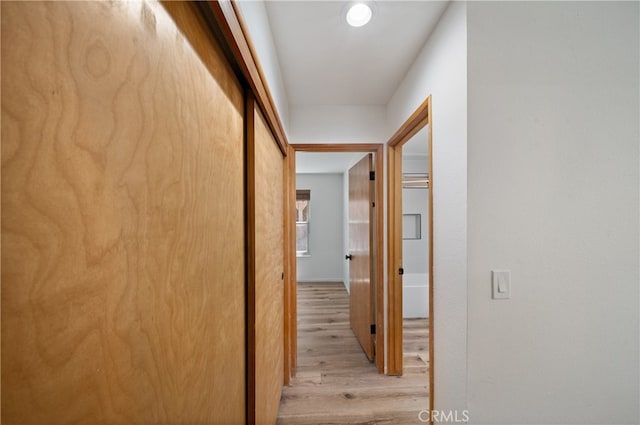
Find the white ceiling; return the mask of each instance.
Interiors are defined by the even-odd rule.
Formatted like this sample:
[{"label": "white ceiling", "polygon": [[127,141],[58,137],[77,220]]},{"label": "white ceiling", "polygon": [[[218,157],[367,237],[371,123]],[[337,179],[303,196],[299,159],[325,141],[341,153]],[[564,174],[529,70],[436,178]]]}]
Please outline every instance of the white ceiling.
[{"label": "white ceiling", "polygon": [[373,17],[370,23],[360,28],[350,27],[345,20],[347,6],[353,2],[345,1],[266,1],[266,8],[290,105],[386,105],[435,26],[447,5],[447,1],[373,1]]},{"label": "white ceiling", "polygon": [[[345,20],[346,9],[354,1],[277,1],[271,0],[264,3],[289,104],[293,106],[308,105],[386,105],[404,77],[446,8],[448,1],[407,1],[385,0],[372,2],[374,14],[370,23],[360,28],[350,27]],[[343,173],[363,157],[364,153],[319,153],[297,152],[296,157],[296,172],[301,174],[316,173]],[[427,156],[426,130],[421,130],[413,139],[403,146],[403,154],[410,156]]]},{"label": "white ceiling", "polygon": [[296,152],[296,174],[317,174],[342,173],[358,162],[367,153],[327,153],[305,152]]}]

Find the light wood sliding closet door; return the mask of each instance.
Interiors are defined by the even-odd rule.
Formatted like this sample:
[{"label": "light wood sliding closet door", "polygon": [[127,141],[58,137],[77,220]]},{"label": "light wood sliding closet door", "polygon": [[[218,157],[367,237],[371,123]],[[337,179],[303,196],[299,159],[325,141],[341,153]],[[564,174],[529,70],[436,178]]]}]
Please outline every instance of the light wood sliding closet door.
[{"label": "light wood sliding closet door", "polygon": [[237,424],[245,422],[245,352],[244,113],[243,92],[218,45],[188,3],[168,4],[168,11],[155,2],[2,2],[1,6],[2,66],[2,268],[1,323],[2,351],[2,424],[179,424]]},{"label": "light wood sliding closet door", "polygon": [[248,227],[249,237],[249,370],[249,423],[264,424],[276,424],[284,375],[284,257],[283,206],[284,198],[283,181],[284,163],[283,156],[254,100],[250,97],[247,101],[247,139],[248,195],[249,217]]}]

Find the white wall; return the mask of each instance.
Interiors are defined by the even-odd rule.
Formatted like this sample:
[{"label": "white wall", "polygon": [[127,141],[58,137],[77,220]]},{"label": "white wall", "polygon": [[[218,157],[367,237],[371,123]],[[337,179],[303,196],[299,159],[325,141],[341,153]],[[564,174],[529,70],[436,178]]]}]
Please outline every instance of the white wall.
[{"label": "white wall", "polygon": [[344,260],[343,243],[343,174],[297,174],[296,179],[296,188],[301,189],[309,189],[311,193],[310,210],[309,214],[310,224],[309,236],[310,246],[310,256],[297,258],[297,281],[310,281],[321,282],[328,281],[341,282],[343,278],[343,264]]},{"label": "white wall", "polygon": [[[345,254],[349,252],[349,181],[349,172],[348,170],[343,173],[343,251]],[[350,261],[343,261],[343,282],[348,293],[350,293]]]},{"label": "white wall", "polygon": [[264,1],[242,0],[235,3],[239,8],[248,30],[259,60],[260,66],[262,69],[277,110],[287,135],[289,134],[289,111],[288,98],[283,80],[276,48],[274,43],[271,29]]},{"label": "white wall", "polygon": [[[468,7],[468,152],[468,271],[469,275],[468,404],[472,423],[485,424],[583,424],[639,424],[639,344],[638,310],[639,290],[638,199],[639,189],[639,3],[583,2],[469,2]],[[513,297],[509,300],[491,300],[490,271],[495,268],[511,269]]]},{"label": "white wall", "polygon": [[[407,188],[402,190],[402,202],[403,206],[402,211],[403,214],[420,214],[421,238],[416,240],[403,240],[403,267],[406,273],[428,273],[428,257],[429,253],[428,238],[428,189],[417,189]],[[428,170],[427,157],[407,157],[403,156],[403,173],[426,173]]]},{"label": "white wall", "polygon": [[403,239],[403,266],[405,273],[428,273],[428,219],[428,189],[413,189],[409,188],[402,191],[403,214],[420,214],[421,239]]},{"label": "white wall", "polygon": [[[429,237],[428,230],[428,189],[406,188],[402,191],[402,214],[420,214],[420,228],[421,232],[420,239],[403,239],[403,266],[404,270],[403,283],[403,318],[428,318],[428,307],[429,303],[428,282]],[[427,173],[427,157],[421,159],[409,158],[403,158],[403,172]]]},{"label": "white wall", "polygon": [[382,143],[386,141],[385,134],[385,106],[337,105],[292,105],[290,109],[290,134],[289,138],[291,143],[312,143],[316,142],[327,143],[333,142],[358,143]]},{"label": "white wall", "polygon": [[452,2],[396,92],[387,106],[388,137],[394,132],[428,96],[432,94],[433,122],[433,184],[434,206],[434,263],[435,345],[434,372],[436,393],[434,399],[436,409],[466,409],[466,330],[467,326],[466,227],[466,214],[467,182],[466,175],[467,145],[467,56],[466,3]]}]

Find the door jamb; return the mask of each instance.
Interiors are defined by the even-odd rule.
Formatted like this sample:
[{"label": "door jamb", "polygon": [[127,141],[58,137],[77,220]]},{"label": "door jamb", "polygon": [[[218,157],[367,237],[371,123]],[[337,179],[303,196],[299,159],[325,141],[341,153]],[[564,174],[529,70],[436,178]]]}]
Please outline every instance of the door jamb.
[{"label": "door jamb", "polygon": [[[384,373],[385,354],[384,349],[384,286],[383,281],[384,277],[383,252],[383,228],[384,224],[382,214],[378,211],[375,226],[375,247],[377,254],[377,260],[375,266],[376,290],[375,296],[376,302],[376,313],[375,364],[379,373]],[[384,144],[290,144],[294,152],[352,152],[375,153],[374,168],[376,177],[375,182],[376,204],[382,206],[383,186]],[[297,311],[291,311],[292,315],[285,313],[286,320],[291,320],[292,324],[297,322]],[[295,167],[291,178],[293,189],[289,188],[289,196],[295,196]],[[289,261],[296,262],[295,251],[289,253]],[[289,292],[291,296],[295,296],[295,290]],[[284,305],[291,305],[291,299]],[[295,284],[295,274],[292,278]],[[295,298],[293,298],[293,305],[295,305]],[[295,333],[292,338],[296,339]]]},{"label": "door jamb", "polygon": [[388,151],[388,199],[387,206],[388,228],[388,303],[387,307],[388,329],[388,364],[387,369],[389,375],[401,375],[403,370],[402,343],[403,322],[402,307],[402,277],[399,273],[402,263],[401,249],[402,239],[402,145],[426,125],[428,125],[428,142],[429,204],[428,208],[429,248],[429,364],[429,409],[433,412],[434,404],[434,304],[433,300],[434,286],[433,261],[434,257],[433,188],[432,121],[431,94],[425,100],[391,137],[387,143]]},{"label": "door jamb", "polygon": [[284,318],[284,385],[289,385],[292,377],[294,377],[297,364],[297,268],[295,249],[296,243],[295,206],[296,202],[295,193],[295,150],[288,144],[284,165],[284,211],[283,215],[284,221],[284,267],[285,279],[283,312]]}]

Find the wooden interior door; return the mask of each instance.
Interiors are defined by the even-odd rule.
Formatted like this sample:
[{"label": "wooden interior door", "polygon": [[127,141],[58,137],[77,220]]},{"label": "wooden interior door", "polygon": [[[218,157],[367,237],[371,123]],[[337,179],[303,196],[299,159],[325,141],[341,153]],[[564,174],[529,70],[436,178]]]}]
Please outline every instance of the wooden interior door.
[{"label": "wooden interior door", "polygon": [[374,340],[371,327],[374,323],[372,271],[372,236],[373,181],[369,178],[372,170],[372,154],[368,154],[349,170],[349,236],[350,280],[350,323],[353,331],[369,360],[374,360]]}]

